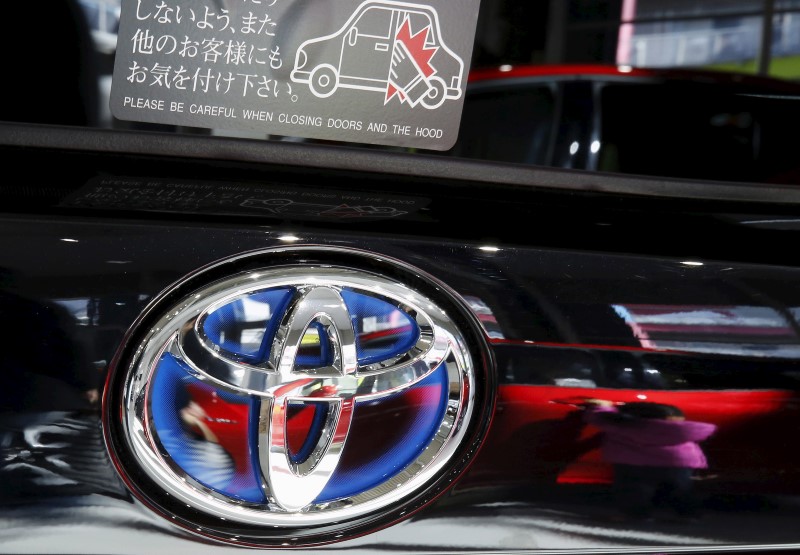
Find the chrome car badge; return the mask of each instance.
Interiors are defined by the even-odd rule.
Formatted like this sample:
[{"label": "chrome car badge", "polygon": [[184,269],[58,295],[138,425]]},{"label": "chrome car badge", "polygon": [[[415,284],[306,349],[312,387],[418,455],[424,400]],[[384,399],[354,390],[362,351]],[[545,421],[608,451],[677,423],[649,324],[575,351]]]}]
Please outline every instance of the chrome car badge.
[{"label": "chrome car badge", "polygon": [[[419,288],[368,267],[307,262],[255,265],[248,259],[250,266],[217,278],[151,305],[144,330],[117,362],[119,396],[107,399],[111,446],[125,478],[158,509],[211,536],[261,544],[288,537],[299,544],[332,537],[337,524],[351,531],[367,520],[374,526],[382,515],[395,520],[440,494],[475,449],[480,424],[475,421],[485,403],[478,382],[471,327],[454,322],[453,310],[468,320],[455,298],[446,296],[437,284]],[[421,272],[408,272],[420,284]]]}]

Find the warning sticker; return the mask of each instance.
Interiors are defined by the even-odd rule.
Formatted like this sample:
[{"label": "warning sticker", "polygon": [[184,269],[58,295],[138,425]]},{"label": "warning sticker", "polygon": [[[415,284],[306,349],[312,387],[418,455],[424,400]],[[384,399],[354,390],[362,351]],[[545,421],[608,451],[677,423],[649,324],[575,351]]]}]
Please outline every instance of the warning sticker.
[{"label": "warning sticker", "polygon": [[111,98],[111,111],[117,119],[173,125],[258,132],[264,134],[442,150],[452,147],[457,137],[480,0],[426,0],[419,2],[380,0],[123,0]]}]

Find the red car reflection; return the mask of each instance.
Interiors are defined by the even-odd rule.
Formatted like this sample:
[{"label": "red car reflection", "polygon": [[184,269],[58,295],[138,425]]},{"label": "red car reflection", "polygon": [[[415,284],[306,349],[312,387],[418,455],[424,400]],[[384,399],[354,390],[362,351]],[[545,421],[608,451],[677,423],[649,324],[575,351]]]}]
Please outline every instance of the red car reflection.
[{"label": "red car reflection", "polygon": [[[600,448],[601,432],[583,420],[583,402],[592,397],[620,403],[647,401],[677,406],[684,412],[687,419],[715,424],[718,430],[701,445],[710,466],[696,477],[705,491],[737,493],[784,493],[800,491],[800,473],[791,455],[800,422],[800,402],[795,391],[775,385],[769,388],[716,389],[711,381],[702,389],[661,389],[638,382],[588,385],[591,380],[570,379],[574,385],[570,387],[559,385],[504,384],[499,387],[497,408],[489,436],[472,468],[459,486],[463,488],[507,485],[541,487],[556,486],[560,484],[610,484],[612,467],[602,459]],[[686,365],[702,373],[701,356],[676,354],[659,354],[663,357],[685,358]],[[784,363],[761,361],[761,369],[742,365],[747,371],[768,374]],[[568,349],[553,349],[552,359],[574,360]]]}]

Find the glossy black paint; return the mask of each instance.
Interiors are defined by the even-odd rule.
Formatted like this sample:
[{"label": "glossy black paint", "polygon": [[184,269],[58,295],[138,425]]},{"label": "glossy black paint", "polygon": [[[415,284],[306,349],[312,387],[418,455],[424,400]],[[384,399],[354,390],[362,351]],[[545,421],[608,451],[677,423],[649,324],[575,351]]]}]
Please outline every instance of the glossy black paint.
[{"label": "glossy black paint", "polygon": [[[800,305],[800,270],[793,246],[800,214],[795,193],[786,189],[719,186],[724,200],[712,201],[713,185],[662,182],[533,170],[522,174],[499,167],[452,163],[450,178],[430,173],[439,163],[372,153],[348,166],[346,148],[339,157],[309,145],[260,146],[269,160],[225,160],[225,154],[203,157],[158,156],[146,146],[140,154],[107,153],[77,142],[75,150],[42,147],[42,135],[15,135],[9,127],[2,148],[9,174],[22,176],[2,190],[4,213],[0,222],[0,266],[5,267],[3,297],[6,326],[2,347],[5,383],[0,411],[0,509],[2,552],[117,552],[182,549],[214,553],[237,548],[214,544],[155,515],[133,498],[117,475],[102,444],[97,396],[109,364],[128,330],[149,301],[192,272],[221,259],[254,250],[300,244],[358,248],[405,261],[436,277],[464,297],[479,297],[495,318],[504,338],[492,341],[500,381],[513,365],[540,363],[543,351],[555,346],[563,352],[624,353],[641,347],[631,330],[608,313],[610,303],[765,306],[781,312]],[[608,492],[606,486],[547,488],[534,481],[509,487],[474,480],[480,458],[457,485],[431,507],[384,531],[318,548],[322,551],[545,551],[554,549],[659,550],[708,546],[727,551],[747,546],[786,547],[797,543],[795,496],[775,496],[769,488],[733,498],[718,497],[705,526],[685,528],[668,523],[649,528],[607,522]],[[174,180],[222,185],[232,183],[302,190],[325,188],[374,194],[376,199],[400,195],[424,199],[419,210],[391,221],[353,221],[307,217],[185,211],[154,205],[141,209],[75,207],[68,197],[97,177]],[[738,362],[745,371],[761,372],[762,358],[721,355],[703,358],[705,364]],[[64,299],[90,299],[81,326],[63,314]],[[658,196],[660,186],[695,190],[694,199]],[[784,406],[788,438],[798,428],[791,405]],[[791,371],[798,361],[780,356],[775,373]],[[796,449],[787,441],[782,462],[793,468]],[[503,463],[522,469],[533,460],[505,459]],[[641,187],[641,195],[619,192],[620,185]],[[479,455],[502,461],[505,453],[483,450]],[[739,381],[737,388],[762,388],[763,384]],[[577,188],[544,187],[573,180]],[[493,426],[488,441],[508,430]],[[179,145],[165,138],[147,136],[177,149]],[[783,383],[779,389],[793,395],[797,390]],[[746,412],[747,406],[732,406],[729,413]],[[499,183],[485,183],[493,170]],[[408,171],[395,176],[393,164]],[[323,162],[340,169],[322,171]]]}]

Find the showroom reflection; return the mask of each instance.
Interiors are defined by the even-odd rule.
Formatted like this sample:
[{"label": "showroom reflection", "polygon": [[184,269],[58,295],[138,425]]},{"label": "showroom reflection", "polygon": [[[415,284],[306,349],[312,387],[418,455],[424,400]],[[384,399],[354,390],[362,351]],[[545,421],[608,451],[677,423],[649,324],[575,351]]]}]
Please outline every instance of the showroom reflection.
[{"label": "showroom reflection", "polygon": [[6,321],[0,340],[0,365],[4,373],[4,387],[0,389],[0,501],[56,496],[79,496],[99,494],[117,498],[127,498],[127,493],[107,458],[99,422],[100,400],[108,363],[122,336],[131,311],[139,312],[143,298],[138,295],[128,299],[117,298],[41,299],[26,292],[27,278],[9,269],[0,269],[0,309]]},{"label": "showroom reflection", "polygon": [[[800,493],[800,474],[792,456],[792,440],[800,425],[798,307],[755,295],[727,294],[735,303],[721,304],[720,283],[705,284],[717,291],[703,303],[661,295],[658,303],[650,292],[590,289],[556,294],[544,279],[531,279],[525,290],[526,299],[507,298],[501,302],[488,291],[468,291],[462,296],[484,329],[497,359],[499,389],[492,430],[471,469],[435,507],[414,518],[433,521],[476,511],[491,502],[499,523],[519,522],[525,538],[557,529],[598,544],[648,545],[703,541],[714,543],[794,541],[796,534],[787,523],[798,515],[792,506]],[[90,295],[26,296],[12,272],[4,272],[1,296],[4,312],[17,324],[15,333],[4,334],[4,367],[14,386],[3,389],[0,431],[2,450],[0,497],[100,494],[112,498],[128,498],[105,456],[99,421],[99,396],[107,367],[126,330],[151,298],[130,286],[128,294]],[[240,399],[212,398],[194,384],[181,394],[176,423],[203,455],[186,461],[202,460],[214,484],[234,479],[243,457],[235,448],[249,409]],[[234,308],[238,316],[219,328],[220,340],[254,348],[262,343],[266,326],[275,311],[268,300],[244,299]],[[403,322],[390,313],[356,319],[356,330],[364,345],[380,345],[403,333]],[[302,450],[310,415],[296,409],[288,425],[294,451]],[[510,326],[508,315],[537,309],[538,332]],[[303,342],[305,357],[322,358],[319,331],[311,327]],[[505,274],[487,264],[485,273],[494,283]]]},{"label": "showroom reflection", "polygon": [[[502,337],[503,319],[485,313],[480,320],[491,322],[501,385],[492,433],[469,472],[459,483],[434,519],[504,498],[505,504],[497,505],[497,520],[523,518],[527,529],[564,530],[580,536],[635,545],[682,542],[688,537],[713,543],[793,541],[789,520],[797,516],[795,501],[800,491],[800,477],[790,444],[800,425],[798,390],[800,347],[796,307],[783,307],[774,301],[768,306],[753,304],[728,305],[689,303],[611,303],[593,310],[604,319],[605,342],[520,341]],[[593,311],[565,301],[556,308],[566,322]],[[598,329],[596,323],[582,329]]]}]

